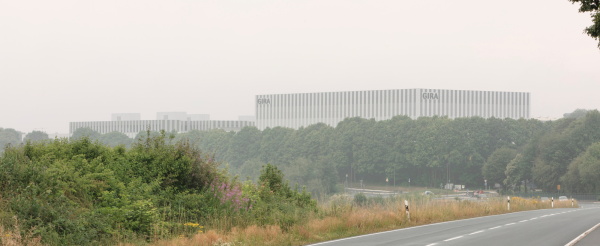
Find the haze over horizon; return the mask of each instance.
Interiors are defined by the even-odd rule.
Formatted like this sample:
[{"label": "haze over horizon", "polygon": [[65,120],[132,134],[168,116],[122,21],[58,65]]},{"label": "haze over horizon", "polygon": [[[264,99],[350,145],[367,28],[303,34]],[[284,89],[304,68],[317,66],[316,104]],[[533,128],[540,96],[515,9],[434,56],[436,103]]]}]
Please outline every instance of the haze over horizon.
[{"label": "haze over horizon", "polygon": [[548,0],[485,2],[470,0],[452,2],[442,1],[413,2],[397,1],[280,1],[268,0],[246,1],[223,0],[215,1],[141,1],[90,1],[68,0],[44,1],[0,1],[0,83],[2,90],[0,113],[0,127],[26,132],[42,130],[48,133],[68,133],[69,121],[109,121],[112,113],[141,113],[142,119],[155,119],[156,112],[183,111],[192,114],[209,114],[213,120],[236,120],[239,115],[254,115],[254,96],[264,94],[395,89],[416,88],[531,92],[532,117],[557,118],[578,108],[598,109],[600,104],[600,52],[598,42],[583,33],[584,28],[592,24],[589,14],[578,13],[578,7],[567,0]]}]

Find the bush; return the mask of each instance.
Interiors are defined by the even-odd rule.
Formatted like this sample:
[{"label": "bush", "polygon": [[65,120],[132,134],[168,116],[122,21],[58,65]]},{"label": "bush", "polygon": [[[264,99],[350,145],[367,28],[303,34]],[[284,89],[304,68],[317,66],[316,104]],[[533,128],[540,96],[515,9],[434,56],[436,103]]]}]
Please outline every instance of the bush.
[{"label": "bush", "polygon": [[[10,226],[10,217],[15,216],[22,222],[21,230],[25,232],[33,228],[44,244],[61,245],[110,244],[110,241],[119,238],[123,240],[149,240],[160,232],[171,232],[159,229],[165,220],[178,223],[189,217],[198,218],[206,218],[216,211],[208,209],[196,209],[192,207],[203,207],[210,196],[202,195],[211,192],[207,188],[211,181],[220,175],[215,162],[205,156],[185,142],[170,144],[163,133],[159,136],[140,140],[129,149],[122,147],[108,147],[84,137],[75,141],[59,140],[33,143],[29,142],[23,146],[9,148],[0,158],[0,196],[4,200],[0,205],[0,209],[3,213],[0,225]],[[164,208],[174,204],[186,209],[185,215],[177,217]],[[192,203],[186,198],[201,198]],[[161,237],[170,235],[157,235]]]},{"label": "bush", "polygon": [[358,205],[359,206],[363,206],[367,204],[367,197],[362,193],[357,193],[359,194],[355,194],[354,199],[354,204]]},{"label": "bush", "polygon": [[309,214],[317,210],[316,203],[305,189],[291,188],[284,180],[282,172],[272,165],[266,165],[261,171],[259,185],[249,182],[241,183],[226,176],[210,156],[205,155],[186,142],[173,143],[163,132],[160,136],[141,138],[129,149],[121,146],[109,147],[85,137],[74,141],[60,140],[28,143],[22,146],[7,148],[0,158],[0,228],[12,228],[14,216],[20,221],[20,230],[22,234],[33,231],[32,237],[41,239],[42,243],[50,245],[106,245],[130,242],[150,241],[182,235],[191,235],[204,226],[212,226],[227,230],[235,226],[278,224],[283,230],[287,230],[297,223],[306,220]]},{"label": "bush", "polygon": [[307,214],[317,211],[316,201],[312,200],[310,194],[304,188],[300,192],[298,187],[291,189],[286,181],[284,181],[283,174],[278,168],[270,164],[263,166],[259,180],[259,186],[255,188],[247,187],[249,198],[255,198],[250,201],[252,206],[251,214],[252,218],[257,224],[262,225],[277,224],[286,232],[292,225],[307,219]]}]

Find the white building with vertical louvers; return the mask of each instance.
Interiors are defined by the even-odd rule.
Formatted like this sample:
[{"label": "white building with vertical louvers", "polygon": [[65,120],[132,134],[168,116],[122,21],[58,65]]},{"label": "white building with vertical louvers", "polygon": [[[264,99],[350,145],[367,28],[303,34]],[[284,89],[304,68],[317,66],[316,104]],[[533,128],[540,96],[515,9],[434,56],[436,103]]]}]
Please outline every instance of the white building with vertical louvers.
[{"label": "white building with vertical louvers", "polygon": [[305,127],[317,123],[325,123],[332,126],[349,117],[358,117],[379,120],[385,120],[400,115],[405,115],[414,119],[419,117],[446,116],[450,118],[469,117],[477,116],[485,118],[494,118],[530,119],[530,92],[522,92],[477,91],[463,90],[423,89],[398,89],[396,90],[383,90],[311,93],[285,94],[257,95],[255,103],[256,115],[256,126],[260,129],[270,128],[279,126],[293,128]]},{"label": "white building with vertical louvers", "polygon": [[[157,120],[140,120],[139,114],[112,114],[112,121],[69,122],[69,136],[72,136],[73,132],[80,128],[89,128],[102,134],[109,133],[114,131],[123,133],[132,138],[140,132],[148,130],[153,131],[159,131],[163,130],[167,132],[176,132],[181,133],[193,130],[208,131],[206,130],[220,129],[226,131],[239,131],[243,128],[249,126],[255,126],[254,121],[216,120],[209,120],[209,115],[201,114],[188,114],[184,112],[159,112],[157,115]],[[123,116],[128,115],[128,117]]]}]

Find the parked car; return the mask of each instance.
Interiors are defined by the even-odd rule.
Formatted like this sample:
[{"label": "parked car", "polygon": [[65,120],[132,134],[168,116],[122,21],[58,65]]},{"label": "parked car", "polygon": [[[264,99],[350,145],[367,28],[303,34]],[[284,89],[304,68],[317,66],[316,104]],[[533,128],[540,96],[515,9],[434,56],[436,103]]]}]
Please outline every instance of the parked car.
[{"label": "parked car", "polygon": [[568,196],[559,196],[559,201],[567,201],[570,200],[566,197]]},{"label": "parked car", "polygon": [[430,191],[426,191],[422,194],[425,195],[434,195],[434,193]]},{"label": "parked car", "polygon": [[551,200],[547,197],[541,197],[540,201],[541,200],[543,202],[548,202]]}]

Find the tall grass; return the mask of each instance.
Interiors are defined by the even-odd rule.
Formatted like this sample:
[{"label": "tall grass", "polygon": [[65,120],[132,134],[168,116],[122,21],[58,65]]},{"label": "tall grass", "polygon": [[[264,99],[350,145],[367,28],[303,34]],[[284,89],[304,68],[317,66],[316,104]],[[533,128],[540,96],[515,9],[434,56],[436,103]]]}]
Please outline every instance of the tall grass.
[{"label": "tall grass", "polygon": [[[424,196],[401,196],[389,198],[371,198],[363,205],[358,205],[351,197],[338,195],[321,204],[319,212],[311,214],[305,221],[289,226],[272,225],[260,226],[247,223],[240,223],[243,218],[213,218],[203,224],[186,222],[181,223],[181,235],[174,239],[157,240],[151,245],[164,246],[185,246],[189,245],[204,246],[265,245],[300,245],[371,233],[447,221],[535,209],[546,209],[551,208],[551,202],[542,202],[536,199],[528,199],[517,197],[511,197],[511,211],[507,209],[506,197],[472,201],[464,200],[448,200],[434,199]],[[25,234],[20,232],[19,221],[14,217],[12,227],[0,226],[0,245],[14,246],[29,245],[42,245],[39,237],[34,236],[33,230]],[[571,201],[565,202],[555,201],[554,208],[561,208],[571,207]],[[410,220],[406,214],[404,208],[404,200],[409,200]],[[114,242],[123,246],[132,244]],[[578,207],[577,201],[573,207]]]},{"label": "tall grass", "polygon": [[41,237],[37,236],[34,236],[34,231],[33,229],[26,233],[27,234],[22,234],[20,229],[20,225],[17,217],[13,217],[13,223],[12,228],[6,228],[0,224],[0,245],[5,246],[25,246],[23,245],[32,246],[38,246],[42,245],[41,242]]},{"label": "tall grass", "polygon": [[[364,206],[357,206],[352,198],[344,196],[335,196],[327,202],[322,204],[320,212],[312,214],[306,222],[293,225],[287,230],[282,230],[279,225],[234,227],[230,230],[221,230],[217,227],[190,237],[184,237],[171,240],[158,241],[154,245],[171,246],[196,245],[200,246],[227,245],[300,245],[370,233],[454,220],[528,210],[551,208],[551,202],[542,202],[536,199],[528,199],[517,197],[511,198],[511,210],[508,211],[506,198],[494,198],[486,200],[469,201],[465,200],[439,200],[421,196],[408,196],[388,198],[370,198]],[[571,202],[555,202],[555,208],[562,208],[571,207]],[[410,220],[406,215],[404,208],[404,199],[409,200]],[[577,201],[574,206],[578,207]]]}]

